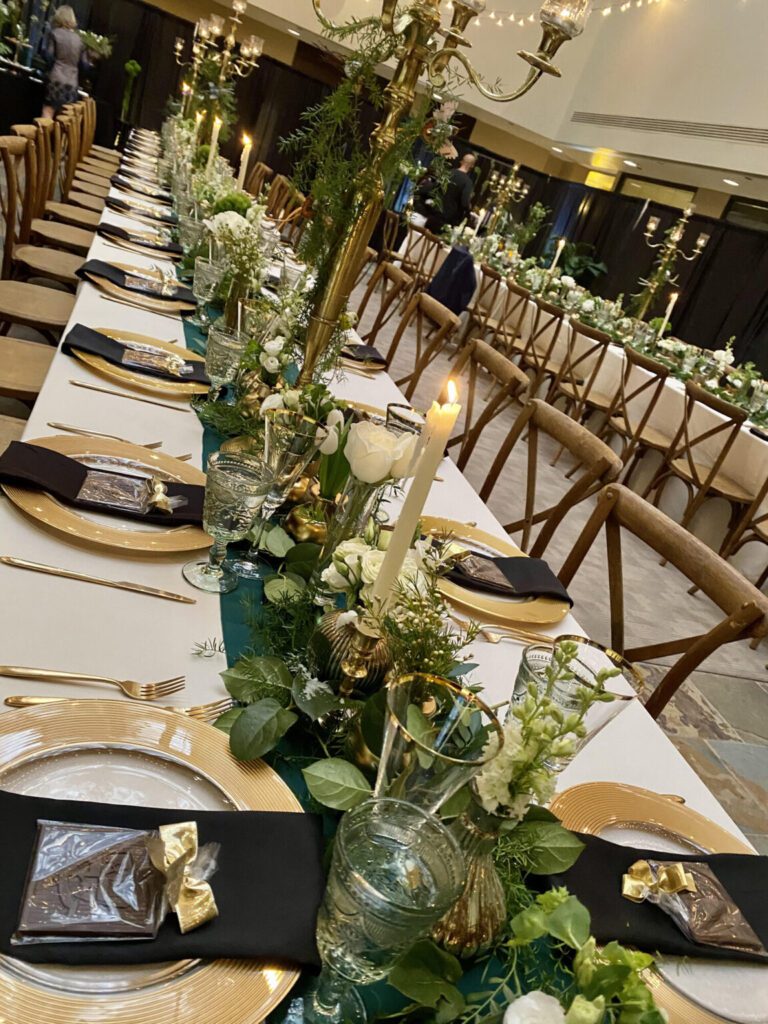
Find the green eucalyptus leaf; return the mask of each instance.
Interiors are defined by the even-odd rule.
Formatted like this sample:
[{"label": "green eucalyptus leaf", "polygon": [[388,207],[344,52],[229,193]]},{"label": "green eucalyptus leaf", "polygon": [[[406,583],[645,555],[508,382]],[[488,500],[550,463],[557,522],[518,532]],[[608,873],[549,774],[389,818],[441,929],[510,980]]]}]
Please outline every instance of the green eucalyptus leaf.
[{"label": "green eucalyptus leaf", "polygon": [[565,871],[575,863],[584,848],[584,843],[575,835],[566,829],[558,821],[533,821],[522,821],[516,831],[516,836],[526,842],[526,865],[533,874],[552,874]]},{"label": "green eucalyptus leaf", "polygon": [[546,925],[548,933],[560,941],[577,950],[588,941],[590,933],[590,914],[586,907],[574,896],[570,896],[547,917]]},{"label": "green eucalyptus leaf", "polygon": [[230,732],[230,745],[233,753],[239,760],[251,760],[261,757],[274,748],[280,739],[297,720],[298,716],[294,713],[286,710],[274,699],[266,698],[249,705],[234,723]]},{"label": "green eucalyptus leaf", "polygon": [[[430,939],[417,941],[405,954],[400,957],[390,972],[388,979],[390,985],[420,1005],[435,1008],[443,1004],[459,1013],[464,1005],[464,998],[454,984],[463,974],[460,963],[455,957],[436,946]],[[441,1019],[450,1020],[454,1018],[449,1016]]]},{"label": "green eucalyptus leaf", "polygon": [[278,700],[282,690],[287,691],[284,703],[288,704],[293,680],[290,672],[282,659],[272,656],[255,656],[241,659],[231,668],[222,672],[221,676],[229,693],[237,700],[243,703],[251,703],[265,696],[265,691]]},{"label": "green eucalyptus leaf", "polygon": [[588,999],[593,1000],[600,996],[604,997],[608,1000],[620,994],[632,970],[630,965],[612,964],[608,965],[598,966],[588,983],[584,988],[584,994]]},{"label": "green eucalyptus leaf", "polygon": [[315,721],[339,707],[341,702],[328,684],[322,683],[315,679],[308,680],[298,675],[294,680],[292,692],[294,701],[299,710]]},{"label": "green eucalyptus leaf", "polygon": [[308,581],[316,565],[321,549],[320,545],[309,542],[305,542],[297,544],[286,553],[284,566]]},{"label": "green eucalyptus leaf", "polygon": [[264,548],[267,552],[278,558],[283,558],[296,545],[293,540],[282,527],[275,525],[267,533],[262,535],[259,546]]},{"label": "green eucalyptus leaf", "polygon": [[381,689],[374,694],[365,702],[360,719],[360,727],[363,739],[367,747],[375,756],[379,756],[382,748],[384,728],[386,716],[387,690]]},{"label": "green eucalyptus leaf", "polygon": [[320,803],[337,810],[346,811],[369,798],[372,791],[369,782],[356,766],[341,758],[328,758],[316,762],[301,771],[311,795]]},{"label": "green eucalyptus leaf", "polygon": [[[417,742],[432,748],[436,734],[436,729],[417,705],[411,704],[407,707],[406,716],[406,726],[410,734]],[[420,765],[424,769],[429,768],[433,760],[433,756],[416,745],[415,752]]]},{"label": "green eucalyptus leaf", "polygon": [[547,916],[541,907],[534,905],[520,912],[511,919],[510,924],[515,938],[522,943],[529,943],[547,934]]},{"label": "green eucalyptus leaf", "polygon": [[240,707],[230,709],[217,718],[213,724],[217,728],[229,735],[235,722],[245,709]]},{"label": "green eucalyptus leaf", "polygon": [[466,809],[469,804],[471,797],[470,791],[467,786],[463,786],[446,801],[440,806],[440,816],[444,819],[457,817]]},{"label": "green eucalyptus leaf", "polygon": [[268,578],[264,583],[263,589],[265,598],[269,603],[276,604],[296,599],[306,588],[306,582],[299,576],[293,574],[289,575],[275,575]]}]

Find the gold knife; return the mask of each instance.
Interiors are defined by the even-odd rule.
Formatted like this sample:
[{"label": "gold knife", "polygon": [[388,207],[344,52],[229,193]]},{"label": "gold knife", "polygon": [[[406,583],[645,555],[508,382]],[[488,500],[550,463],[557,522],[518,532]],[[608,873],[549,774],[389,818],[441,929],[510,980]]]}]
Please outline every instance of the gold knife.
[{"label": "gold knife", "polygon": [[114,581],[52,566],[16,558],[11,556],[0,556],[0,563],[45,574],[96,584],[187,604],[196,604],[196,599],[164,590],[126,581]]},{"label": "gold knife", "polygon": [[74,379],[70,379],[69,383],[75,386],[114,396],[128,399],[147,404],[158,406],[175,411],[179,411],[187,413],[191,412],[191,408],[188,404],[184,405],[175,405],[165,402],[132,394],[128,394],[119,390]]}]

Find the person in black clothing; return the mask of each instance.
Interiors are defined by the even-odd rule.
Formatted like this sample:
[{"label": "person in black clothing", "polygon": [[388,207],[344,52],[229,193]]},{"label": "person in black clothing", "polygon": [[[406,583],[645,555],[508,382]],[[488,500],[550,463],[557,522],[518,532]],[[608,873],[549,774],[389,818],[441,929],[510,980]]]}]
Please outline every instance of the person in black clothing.
[{"label": "person in black clothing", "polygon": [[475,153],[468,152],[461,159],[458,167],[451,172],[450,181],[443,196],[436,193],[434,180],[430,181],[426,180],[419,189],[415,208],[427,216],[426,227],[437,234],[445,225],[456,226],[469,217],[474,186],[472,171],[476,163]]}]

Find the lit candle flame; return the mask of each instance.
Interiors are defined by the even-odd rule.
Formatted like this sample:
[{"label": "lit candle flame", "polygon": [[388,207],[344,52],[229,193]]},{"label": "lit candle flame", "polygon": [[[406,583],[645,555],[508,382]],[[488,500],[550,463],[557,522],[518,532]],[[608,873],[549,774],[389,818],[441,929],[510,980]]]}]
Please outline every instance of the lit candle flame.
[{"label": "lit candle flame", "polygon": [[458,389],[455,383],[452,379],[449,379],[447,383],[447,392],[448,402],[451,404],[456,404],[458,397]]},{"label": "lit candle flame", "polygon": [[252,141],[248,135],[244,133],[242,137],[242,141],[244,146],[246,146],[251,145],[251,141]]}]

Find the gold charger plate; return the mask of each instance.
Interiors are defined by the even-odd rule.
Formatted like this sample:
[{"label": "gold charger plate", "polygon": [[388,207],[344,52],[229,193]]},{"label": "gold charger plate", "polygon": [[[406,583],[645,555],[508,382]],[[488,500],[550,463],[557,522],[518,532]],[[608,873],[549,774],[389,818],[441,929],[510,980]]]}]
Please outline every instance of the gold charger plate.
[{"label": "gold charger plate", "polygon": [[[567,828],[596,836],[609,827],[625,827],[689,844],[709,852],[724,853],[753,854],[754,850],[727,830],[684,804],[674,795],[659,794],[639,787],[611,782],[594,782],[574,786],[557,795],[548,807]],[[653,969],[645,974],[646,982],[653,992],[657,1005],[668,1013],[670,1024],[730,1024],[724,1017],[692,1001]]]},{"label": "gold charger plate", "polygon": [[[516,623],[533,623],[544,625],[560,622],[570,610],[568,603],[551,598],[542,597],[516,601],[472,591],[442,577],[438,582],[438,588],[445,598],[456,607],[486,622],[501,624]],[[513,542],[451,519],[426,516],[421,519],[424,532],[432,534],[451,534],[459,544],[464,540],[468,546],[474,545],[490,553],[508,556],[526,556]]]},{"label": "gold charger plate", "polygon": [[[73,349],[73,354],[81,361],[100,374],[143,392],[171,397],[186,398],[199,394],[207,394],[210,388],[203,383],[179,381],[157,378],[112,363],[96,354]],[[177,355],[183,353],[185,359],[192,361],[205,363],[204,357],[171,342],[167,342],[140,334],[106,327],[94,327],[94,329],[117,341],[135,341]]]},{"label": "gold charger plate", "polygon": [[101,229],[101,237],[111,245],[144,255],[151,254],[162,260],[178,261],[182,258],[182,253],[169,252],[157,247],[162,242],[160,238],[147,232],[131,231],[135,238],[146,238],[146,243],[140,240],[125,239],[109,231],[109,224],[102,224]]},{"label": "gold charger plate", "polygon": [[[180,714],[118,700],[88,701],[36,707],[0,715],[0,785],[9,791],[65,799],[94,800],[143,806],[189,807],[191,819],[197,810],[256,810],[302,813],[299,803],[277,774],[262,761],[240,762],[231,756],[224,733]],[[109,1024],[187,1024],[194,1019],[209,1024],[258,1024],[292,989],[299,977],[299,970],[255,960],[192,960],[125,967],[61,967],[0,957],[0,1004],[4,1024],[82,1024],[87,1021]]]},{"label": "gold charger plate", "polygon": [[[149,295],[130,289],[121,287],[108,279],[89,271],[85,271],[87,279],[104,292],[150,310],[168,312],[192,311],[196,308],[194,303],[173,298],[173,296]],[[154,277],[157,281],[163,280],[158,272],[116,262],[111,265],[129,274],[148,275]]]},{"label": "gold charger plate", "polygon": [[352,369],[362,369],[369,373],[377,373],[386,371],[387,367],[381,363],[373,361],[363,361],[357,360],[341,355],[339,358],[339,366],[346,367]]},{"label": "gold charger plate", "polygon": [[[212,540],[199,526],[189,525],[137,529],[133,520],[116,518],[114,526],[95,521],[76,508],[63,504],[46,492],[2,484],[2,488],[10,500],[25,513],[68,539],[118,551],[124,554],[155,555],[184,553],[209,547]],[[127,464],[146,470],[162,478],[192,484],[205,485],[205,474],[200,470],[165,453],[125,442],[107,439],[76,436],[52,436],[32,439],[28,442],[70,457],[105,457],[123,466]]]},{"label": "gold charger plate", "polygon": [[131,198],[142,200],[154,200],[167,206],[167,200],[159,198],[155,190],[161,190],[159,183],[147,181],[145,179],[133,177],[126,173],[121,180],[115,180],[112,187]]}]

